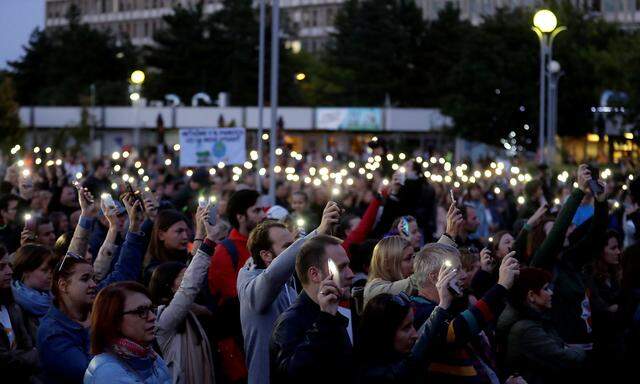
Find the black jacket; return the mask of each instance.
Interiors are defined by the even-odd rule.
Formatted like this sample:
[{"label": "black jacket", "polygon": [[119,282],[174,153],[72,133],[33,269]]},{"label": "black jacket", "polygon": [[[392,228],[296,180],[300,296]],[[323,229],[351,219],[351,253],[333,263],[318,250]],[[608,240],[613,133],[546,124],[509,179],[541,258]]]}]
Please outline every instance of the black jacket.
[{"label": "black jacket", "polygon": [[437,345],[433,340],[445,327],[449,316],[446,310],[436,307],[419,331],[420,336],[409,354],[405,355],[399,353],[395,351],[386,356],[366,356],[368,351],[361,350],[360,361],[359,383],[367,383],[372,384],[383,383],[387,384],[417,382],[418,376],[423,380],[425,373],[425,369],[431,355],[436,352],[433,347]]},{"label": "black jacket", "polygon": [[39,365],[38,352],[34,346],[24,322],[23,314],[18,304],[11,302],[6,304],[15,338],[15,345],[13,349],[9,344],[9,340],[4,332],[0,332],[0,372],[2,372],[2,382],[13,383],[18,383],[29,382],[30,377],[37,374]]},{"label": "black jacket", "polygon": [[352,353],[352,345],[347,332],[348,319],[338,313],[334,316],[320,310],[319,306],[303,291],[293,305],[280,315],[274,327],[270,343],[270,372],[272,384],[293,383],[353,383],[355,378],[355,370]]}]

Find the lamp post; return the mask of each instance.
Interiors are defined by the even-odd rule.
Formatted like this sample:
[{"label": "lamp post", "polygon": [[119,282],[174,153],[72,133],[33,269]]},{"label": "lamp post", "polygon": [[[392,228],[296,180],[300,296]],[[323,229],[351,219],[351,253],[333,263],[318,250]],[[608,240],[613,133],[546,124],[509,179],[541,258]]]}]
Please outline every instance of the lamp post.
[{"label": "lamp post", "polygon": [[278,100],[278,85],[279,63],[279,31],[280,25],[279,14],[280,10],[279,5],[279,0],[272,0],[272,13],[271,68],[271,86],[270,90],[271,114],[270,141],[269,185],[269,202],[271,206],[275,204],[276,175],[274,168],[276,164],[276,157],[275,153],[277,141]]},{"label": "lamp post", "polygon": [[539,142],[540,164],[546,163],[545,152],[545,120],[547,68],[547,63],[552,62],[552,56],[553,42],[557,34],[567,29],[564,27],[557,27],[557,17],[549,10],[543,9],[535,13],[533,20],[533,30],[539,38],[540,44],[540,86],[539,95],[540,99],[539,134]]},{"label": "lamp post", "polygon": [[259,65],[258,88],[258,113],[257,146],[258,158],[256,172],[256,190],[262,193],[262,180],[260,175],[260,171],[263,167],[264,163],[263,154],[263,123],[264,101],[264,89],[265,67],[265,39],[266,19],[265,0],[260,0],[259,27]]},{"label": "lamp post", "polygon": [[547,73],[548,81],[548,94],[547,129],[547,158],[552,164],[555,160],[556,150],[556,143],[555,139],[557,131],[557,115],[558,85],[559,79],[562,75],[561,66],[557,61],[551,60],[547,66],[548,74]]},{"label": "lamp post", "polygon": [[136,70],[131,73],[130,78],[131,85],[130,88],[130,99],[135,110],[135,119],[134,136],[133,140],[135,149],[138,149],[140,144],[140,136],[139,115],[139,111],[140,105],[142,84],[144,83],[146,77],[143,71],[139,70]]}]

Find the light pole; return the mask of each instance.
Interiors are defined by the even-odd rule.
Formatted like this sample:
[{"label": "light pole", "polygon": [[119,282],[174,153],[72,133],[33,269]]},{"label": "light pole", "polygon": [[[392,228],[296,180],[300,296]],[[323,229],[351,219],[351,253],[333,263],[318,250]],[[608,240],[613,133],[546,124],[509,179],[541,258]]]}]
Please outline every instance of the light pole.
[{"label": "light pole", "polygon": [[264,100],[264,88],[265,66],[265,37],[266,21],[265,0],[260,0],[259,39],[259,63],[258,96],[258,112],[257,147],[258,158],[256,170],[256,190],[262,193],[262,182],[260,174],[260,171],[263,167],[263,138],[263,122]]},{"label": "light pole", "polygon": [[533,30],[538,36],[540,43],[540,86],[539,95],[540,99],[539,134],[539,142],[540,164],[546,163],[545,154],[545,111],[546,105],[545,101],[546,95],[547,63],[552,61],[552,56],[553,42],[557,34],[565,30],[565,27],[557,27],[557,17],[549,10],[543,9],[535,13],[533,20]]},{"label": "light pole", "polygon": [[270,147],[269,182],[269,201],[271,205],[275,205],[275,200],[276,176],[274,167],[276,166],[276,155],[275,155],[277,135],[278,105],[278,85],[279,63],[279,0],[272,0],[272,12],[271,69],[271,93],[270,97],[271,107]]},{"label": "light pole", "polygon": [[131,85],[130,88],[130,94],[129,96],[135,109],[135,119],[134,136],[133,140],[135,149],[139,149],[140,141],[139,111],[140,105],[142,84],[144,83],[146,77],[143,71],[139,70],[136,70],[131,73],[130,78]]},{"label": "light pole", "polygon": [[547,156],[548,160],[552,163],[555,161],[556,149],[556,144],[555,139],[557,131],[557,114],[558,92],[558,85],[559,79],[562,75],[560,63],[552,59],[547,66],[548,88],[548,94],[547,129],[547,149],[548,147]]}]

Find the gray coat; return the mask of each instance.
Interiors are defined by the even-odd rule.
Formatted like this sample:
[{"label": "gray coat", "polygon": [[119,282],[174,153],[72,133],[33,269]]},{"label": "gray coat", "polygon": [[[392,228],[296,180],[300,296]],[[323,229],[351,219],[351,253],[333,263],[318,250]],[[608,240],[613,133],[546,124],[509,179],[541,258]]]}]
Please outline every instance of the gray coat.
[{"label": "gray coat", "polygon": [[317,232],[313,231],[305,237],[296,241],[272,261],[267,269],[258,269],[250,257],[239,272],[237,282],[238,297],[240,302],[240,314],[246,357],[249,371],[248,384],[260,383],[269,384],[269,344],[274,325],[278,316],[288,308],[297,299],[297,293],[292,283],[295,270],[296,256],[306,239],[316,236]]}]

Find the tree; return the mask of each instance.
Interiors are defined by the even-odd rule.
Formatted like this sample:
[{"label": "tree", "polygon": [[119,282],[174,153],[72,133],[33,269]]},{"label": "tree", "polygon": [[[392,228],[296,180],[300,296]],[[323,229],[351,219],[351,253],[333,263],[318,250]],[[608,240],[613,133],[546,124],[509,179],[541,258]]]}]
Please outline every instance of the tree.
[{"label": "tree", "polygon": [[425,30],[421,12],[413,0],[347,0],[338,13],[335,22],[336,33],[332,37],[325,60],[327,67],[324,80],[328,83],[323,88],[328,102],[346,105],[382,105],[387,94],[396,103],[406,106],[414,106],[419,102],[421,91],[417,85],[422,75],[424,62],[418,61],[423,55],[418,54],[423,48]]},{"label": "tree", "polygon": [[11,77],[3,76],[2,82],[0,84],[0,132],[2,132],[2,136],[0,138],[0,148],[7,150],[17,143],[21,143],[25,133],[25,129],[21,125],[19,114],[19,106],[15,99],[15,92]]},{"label": "tree", "polygon": [[96,101],[100,104],[124,104],[128,102],[127,81],[129,74],[135,63],[134,50],[129,42],[116,40],[110,33],[98,31],[80,23],[79,12],[75,6],[71,6],[67,15],[68,26],[44,31],[37,29],[33,32],[24,54],[20,60],[9,63],[13,73],[19,102],[26,105],[78,105],[81,97],[89,95],[92,83],[96,88]]},{"label": "tree", "polygon": [[[158,71],[150,80],[147,90],[155,98],[162,98],[165,93],[176,93],[184,100],[188,100],[197,92],[205,92],[211,95],[224,91],[231,93],[231,102],[236,105],[255,105],[257,100],[259,27],[256,13],[251,0],[224,0],[221,9],[209,16],[204,14],[202,2],[186,8],[179,6],[174,9],[174,13],[164,17],[167,28],[154,35],[155,46],[148,48],[147,65]],[[295,73],[300,67],[290,51],[281,43],[279,77],[280,101],[283,105],[300,100],[298,87],[294,80]],[[268,38],[265,58],[267,79],[265,92],[268,96],[268,80],[270,57],[270,46]],[[282,24],[286,27],[286,18]],[[267,37],[271,33],[267,29]]]},{"label": "tree", "polygon": [[468,35],[458,62],[452,66],[448,75],[443,77],[449,81],[441,99],[441,106],[444,113],[452,117],[455,122],[455,134],[471,139],[497,144],[513,130],[521,144],[533,144],[532,130],[526,131],[523,125],[537,126],[535,118],[537,114],[537,42],[533,33],[530,29],[530,12],[518,9],[510,11],[502,9],[486,19]]}]

